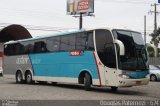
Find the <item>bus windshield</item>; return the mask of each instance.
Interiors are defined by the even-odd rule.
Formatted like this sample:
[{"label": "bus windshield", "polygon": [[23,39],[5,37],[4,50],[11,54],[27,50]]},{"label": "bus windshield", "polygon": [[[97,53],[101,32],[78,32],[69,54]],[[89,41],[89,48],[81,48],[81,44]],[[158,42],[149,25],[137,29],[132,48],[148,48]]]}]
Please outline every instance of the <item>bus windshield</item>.
[{"label": "bus windshield", "polygon": [[144,42],[141,34],[137,32],[121,30],[114,30],[113,33],[116,39],[121,40],[119,41],[123,42],[125,49],[125,55],[123,56],[118,56],[119,64],[119,68],[123,70],[133,70],[131,71],[140,70],[148,70],[148,62],[147,53],[145,48],[145,44]]}]

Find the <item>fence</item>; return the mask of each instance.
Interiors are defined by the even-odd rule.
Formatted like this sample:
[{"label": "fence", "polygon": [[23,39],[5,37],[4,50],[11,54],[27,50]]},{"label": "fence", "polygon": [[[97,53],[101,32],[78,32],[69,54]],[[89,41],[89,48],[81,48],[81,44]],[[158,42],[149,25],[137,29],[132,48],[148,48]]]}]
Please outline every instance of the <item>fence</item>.
[{"label": "fence", "polygon": [[160,57],[150,57],[149,60],[149,64],[152,65],[160,65]]}]

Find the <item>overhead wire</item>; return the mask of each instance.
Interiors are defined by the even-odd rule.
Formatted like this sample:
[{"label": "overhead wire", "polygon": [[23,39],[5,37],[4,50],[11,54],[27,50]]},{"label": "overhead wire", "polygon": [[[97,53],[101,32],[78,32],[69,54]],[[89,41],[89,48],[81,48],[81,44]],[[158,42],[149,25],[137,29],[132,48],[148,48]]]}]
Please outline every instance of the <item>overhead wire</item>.
[{"label": "overhead wire", "polygon": [[[52,17],[58,16],[54,13],[55,14],[50,14],[50,12],[35,10],[32,11],[32,12],[29,10],[21,10],[17,9],[15,12],[15,13],[20,14],[23,16],[23,13],[28,12],[31,16],[36,15],[40,16],[44,16],[44,14],[48,14],[44,17]],[[136,0],[132,1],[128,0],[96,0],[99,1],[107,2],[118,3],[122,3],[137,4],[135,5],[140,4],[147,4],[147,5],[152,3],[157,1],[155,0],[149,0],[145,1],[145,0],[144,1]],[[42,26],[38,26],[30,25],[32,26],[27,25],[23,25],[26,27],[31,30],[37,30],[48,31],[52,31],[58,27],[54,27]],[[11,11],[9,9],[5,9],[7,11]],[[1,9],[3,9],[2,7]],[[1,22],[0,24],[2,24]],[[61,29],[60,27],[59,29]],[[49,13],[49,16],[48,15]]]},{"label": "overhead wire", "polygon": [[[76,28],[67,28],[57,27],[43,26],[27,25],[22,25],[21,23],[22,26],[29,30],[34,30],[47,31],[53,31],[60,32],[67,31],[71,29],[76,30]],[[0,27],[4,28],[10,25],[14,25],[11,23],[0,23]]]},{"label": "overhead wire", "polygon": [[119,3],[124,3],[129,4],[127,3],[132,4],[136,5],[135,4],[137,5],[138,4],[149,4],[157,2],[156,0],[152,0],[144,1],[140,0],[142,1],[138,0],[131,1],[129,0],[97,0],[100,1],[106,2]]}]

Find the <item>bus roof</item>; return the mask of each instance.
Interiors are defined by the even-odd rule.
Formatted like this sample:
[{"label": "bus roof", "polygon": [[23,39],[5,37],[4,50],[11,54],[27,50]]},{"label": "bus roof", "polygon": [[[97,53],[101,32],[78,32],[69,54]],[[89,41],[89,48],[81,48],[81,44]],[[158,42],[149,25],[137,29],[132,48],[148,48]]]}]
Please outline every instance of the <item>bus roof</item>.
[{"label": "bus roof", "polygon": [[69,32],[71,31],[67,32],[59,33],[55,34],[51,34],[37,37],[25,39],[19,40],[14,41],[14,40],[6,42],[5,44],[10,44],[20,42],[30,41],[35,40],[41,39],[48,38],[55,36],[61,36],[74,33],[82,32],[86,31],[83,29],[81,30],[73,31]]},{"label": "bus roof", "polygon": [[141,32],[134,31],[129,29],[119,28],[111,28],[105,27],[101,27],[99,28],[95,28],[83,29],[74,31],[70,31],[56,34],[51,34],[44,36],[40,36],[38,37],[25,39],[13,41],[6,42],[5,44],[10,44],[19,42],[23,42],[28,41],[37,40],[41,39],[48,38],[55,36],[61,36],[65,35],[70,34],[81,32],[93,30],[97,29],[101,29],[114,30],[119,30],[130,31],[139,33]]}]

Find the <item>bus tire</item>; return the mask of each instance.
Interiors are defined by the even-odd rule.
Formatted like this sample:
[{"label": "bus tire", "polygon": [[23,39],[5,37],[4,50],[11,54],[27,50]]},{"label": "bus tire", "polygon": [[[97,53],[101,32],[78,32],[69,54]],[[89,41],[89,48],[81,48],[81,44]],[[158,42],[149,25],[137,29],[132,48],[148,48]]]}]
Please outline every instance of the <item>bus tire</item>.
[{"label": "bus tire", "polygon": [[38,83],[44,85],[42,84],[47,84],[47,82],[45,81],[38,81]]},{"label": "bus tire", "polygon": [[27,84],[32,84],[33,80],[32,82],[32,75],[30,71],[28,71],[25,75],[25,80]]},{"label": "bus tire", "polygon": [[52,85],[56,85],[58,83],[56,82],[52,82]]},{"label": "bus tire", "polygon": [[0,73],[0,76],[3,77],[3,73]]},{"label": "bus tire", "polygon": [[17,71],[16,74],[16,83],[21,84],[23,83],[23,76],[21,71]]},{"label": "bus tire", "polygon": [[91,89],[91,78],[89,74],[87,73],[85,73],[84,82],[84,87],[86,91],[90,91]]},{"label": "bus tire", "polygon": [[116,87],[112,86],[111,89],[112,92],[116,92],[118,89],[118,87]]}]

